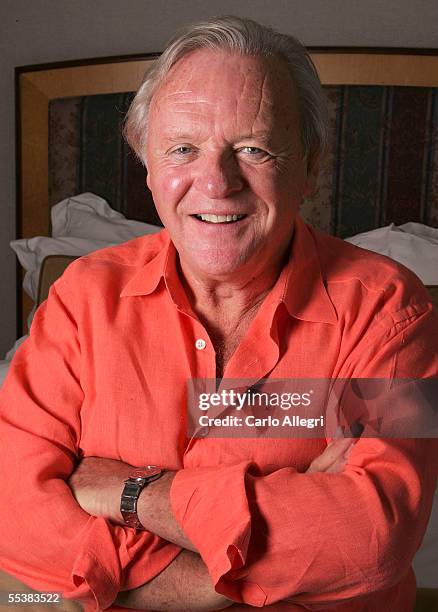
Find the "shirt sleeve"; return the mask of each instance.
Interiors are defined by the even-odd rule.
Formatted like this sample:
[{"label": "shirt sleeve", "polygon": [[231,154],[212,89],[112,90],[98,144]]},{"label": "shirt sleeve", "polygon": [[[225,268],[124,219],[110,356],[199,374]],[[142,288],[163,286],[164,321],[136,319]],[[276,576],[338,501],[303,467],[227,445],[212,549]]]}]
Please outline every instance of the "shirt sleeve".
[{"label": "shirt sleeve", "polygon": [[[177,520],[198,549],[208,567],[217,591],[239,602],[260,606],[286,600],[318,609],[320,605],[346,601],[394,586],[406,575],[426,529],[436,482],[438,448],[436,439],[381,439],[368,437],[359,440],[350,456],[348,465],[342,474],[298,473],[294,468],[282,468],[266,476],[259,476],[250,461],[232,466],[184,468],[175,477],[171,491],[171,502]],[[438,322],[436,314],[428,304],[399,311],[389,322],[384,318],[378,323],[376,335],[370,334],[345,366],[350,377],[379,377],[393,379],[438,377]]]},{"label": "shirt sleeve", "polygon": [[36,313],[28,339],[18,350],[11,364],[10,370],[0,392],[0,430],[1,450],[0,473],[0,565],[4,570],[36,590],[61,591],[64,597],[77,600],[85,604],[87,610],[108,608],[120,591],[136,587],[153,578],[173,560],[181,549],[150,533],[112,525],[104,519],[90,516],[77,504],[66,481],[74,469],[78,457],[81,432],[80,410],[83,398],[80,381],[81,371],[81,351],[74,316],[67,305],[72,298],[53,286],[49,296]]}]

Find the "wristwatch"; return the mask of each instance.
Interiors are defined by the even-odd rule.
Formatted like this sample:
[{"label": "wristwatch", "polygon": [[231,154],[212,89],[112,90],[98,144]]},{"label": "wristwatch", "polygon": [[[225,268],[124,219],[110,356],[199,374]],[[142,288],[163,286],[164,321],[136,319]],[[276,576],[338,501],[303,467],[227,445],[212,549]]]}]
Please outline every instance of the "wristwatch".
[{"label": "wristwatch", "polygon": [[124,486],[121,497],[120,510],[123,518],[127,526],[132,527],[137,530],[145,530],[138,517],[137,510],[137,504],[140,493],[150,483],[158,479],[164,474],[164,470],[160,467],[152,465],[148,465],[143,468],[139,468],[133,471],[132,475],[124,481]]}]

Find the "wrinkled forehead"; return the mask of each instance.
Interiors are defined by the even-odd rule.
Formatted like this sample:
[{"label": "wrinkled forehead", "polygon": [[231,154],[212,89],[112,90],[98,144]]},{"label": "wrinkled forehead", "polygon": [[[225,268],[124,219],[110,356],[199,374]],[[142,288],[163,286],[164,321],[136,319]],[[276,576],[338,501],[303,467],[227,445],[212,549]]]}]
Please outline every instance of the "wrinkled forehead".
[{"label": "wrinkled forehead", "polygon": [[153,96],[151,107],[162,104],[183,106],[194,103],[200,105],[217,104],[225,111],[244,105],[264,114],[270,113],[274,116],[278,114],[288,113],[297,106],[295,87],[285,62],[281,58],[275,57],[264,58],[206,49],[200,49],[184,55],[171,69]]}]

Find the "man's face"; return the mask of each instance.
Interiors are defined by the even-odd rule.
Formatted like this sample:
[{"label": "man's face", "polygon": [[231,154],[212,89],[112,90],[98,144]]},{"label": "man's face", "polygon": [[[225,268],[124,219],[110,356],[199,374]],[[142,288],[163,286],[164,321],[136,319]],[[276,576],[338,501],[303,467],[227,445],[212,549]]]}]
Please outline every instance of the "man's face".
[{"label": "man's face", "polygon": [[202,49],[186,55],[175,65],[153,97],[150,110],[147,146],[148,185],[152,191],[157,209],[179,253],[183,270],[190,270],[207,277],[249,278],[276,264],[283,256],[292,234],[293,221],[304,193],[311,187],[314,177],[309,176],[300,138],[299,119],[293,85],[283,62],[275,58],[261,59],[218,52]]}]

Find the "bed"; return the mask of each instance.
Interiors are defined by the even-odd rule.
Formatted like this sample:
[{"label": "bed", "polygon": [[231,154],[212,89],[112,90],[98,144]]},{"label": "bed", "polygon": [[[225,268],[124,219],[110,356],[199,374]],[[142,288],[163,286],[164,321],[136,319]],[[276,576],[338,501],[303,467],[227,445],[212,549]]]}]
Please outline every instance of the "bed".
[{"label": "bed", "polygon": [[[317,228],[344,238],[388,226],[393,227],[413,222],[432,228],[438,228],[438,54],[426,50],[312,49],[312,57],[327,92],[330,116],[330,144],[321,168],[318,187],[314,197],[304,202],[302,212],[305,219]],[[17,69],[17,238],[29,241],[35,237],[78,238],[59,234],[58,221],[52,210],[56,204],[79,194],[95,194],[106,201],[117,214],[112,219],[124,220],[157,228],[161,225],[150,194],[145,186],[145,171],[120,138],[123,116],[144,73],[157,55],[147,55],[38,66],[28,66]],[[438,589],[438,502],[436,504],[426,540],[415,561],[419,592],[418,609],[428,610],[427,598],[435,597],[434,589]],[[44,298],[51,283],[70,260],[80,254],[59,249],[60,253],[49,252],[52,261],[41,258],[43,273],[33,278],[33,298],[38,304]],[[18,337],[24,334],[34,302],[22,288],[23,270],[17,269]],[[438,304],[438,278],[429,282],[431,294]],[[8,366],[8,360],[0,363],[0,384]]]}]

